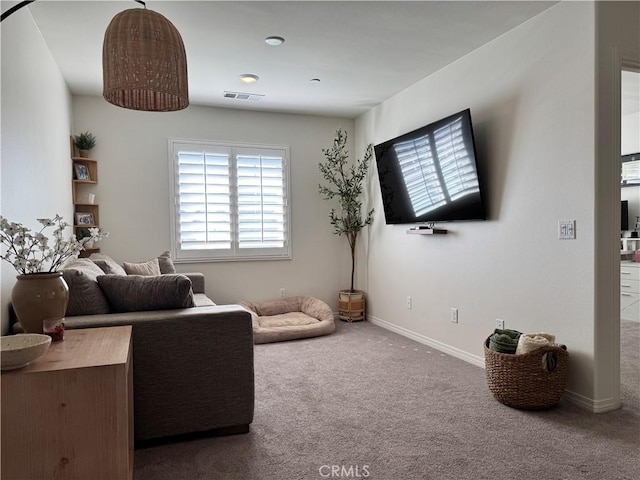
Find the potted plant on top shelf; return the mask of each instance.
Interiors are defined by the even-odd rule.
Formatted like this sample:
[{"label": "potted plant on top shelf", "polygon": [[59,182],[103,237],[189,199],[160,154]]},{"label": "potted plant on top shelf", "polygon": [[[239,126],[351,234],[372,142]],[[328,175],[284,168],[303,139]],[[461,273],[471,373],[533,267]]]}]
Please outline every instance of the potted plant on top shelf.
[{"label": "potted plant on top shelf", "polygon": [[89,157],[89,151],[95,147],[96,143],[96,137],[91,133],[87,131],[80,134],[74,136],[74,145],[78,148],[80,157],[87,158]]},{"label": "potted plant on top shelf", "polygon": [[340,290],[339,295],[339,318],[350,322],[364,320],[365,304],[364,291],[354,289],[354,283],[357,239],[361,230],[373,222],[373,208],[363,218],[362,209],[362,202],[363,184],[368,172],[373,151],[371,143],[367,147],[363,159],[349,165],[348,158],[349,154],[346,148],[347,140],[347,132],[338,128],[332,147],[328,149],[322,149],[325,159],[317,165],[327,185],[319,185],[319,191],[328,201],[336,198],[339,202],[340,210],[331,209],[329,213],[330,222],[334,229],[333,233],[339,236],[346,236],[351,250],[351,282],[349,290]]}]

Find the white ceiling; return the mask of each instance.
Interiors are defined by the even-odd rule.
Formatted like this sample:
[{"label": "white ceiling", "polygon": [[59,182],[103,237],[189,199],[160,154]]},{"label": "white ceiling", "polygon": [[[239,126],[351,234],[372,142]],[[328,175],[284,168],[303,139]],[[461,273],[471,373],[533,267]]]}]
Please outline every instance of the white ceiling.
[{"label": "white ceiling", "polygon": [[[305,1],[276,2],[268,1],[149,1],[147,7],[164,15],[175,25],[182,35],[187,53],[190,96],[191,103],[233,108],[354,117],[538,14],[557,2],[525,1],[470,2],[400,1],[329,1],[325,2]],[[102,95],[102,42],[106,27],[115,14],[123,10],[141,7],[133,1],[67,1],[39,0],[28,7],[73,94]],[[224,90],[265,95],[260,101],[224,99]],[[278,48],[265,45],[264,37],[277,34],[287,40]],[[255,85],[242,84],[237,76],[243,73],[253,73],[261,78]],[[4,11],[12,3],[2,2]],[[309,82],[313,78],[320,78],[320,83]],[[12,15],[25,15],[24,10]]]}]

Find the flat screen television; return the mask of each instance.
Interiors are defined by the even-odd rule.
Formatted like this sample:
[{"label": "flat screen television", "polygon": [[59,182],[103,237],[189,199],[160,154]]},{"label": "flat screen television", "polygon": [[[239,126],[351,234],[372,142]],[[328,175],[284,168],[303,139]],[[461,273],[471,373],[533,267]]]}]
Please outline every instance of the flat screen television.
[{"label": "flat screen television", "polygon": [[486,219],[481,183],[476,158],[476,152],[470,110],[467,109],[377,145],[374,148],[378,174],[381,190],[386,224],[427,223]]},{"label": "flat screen television", "polygon": [[627,200],[623,200],[622,202],[621,200],[621,230],[624,231],[629,230],[629,219],[628,206],[628,202]]}]

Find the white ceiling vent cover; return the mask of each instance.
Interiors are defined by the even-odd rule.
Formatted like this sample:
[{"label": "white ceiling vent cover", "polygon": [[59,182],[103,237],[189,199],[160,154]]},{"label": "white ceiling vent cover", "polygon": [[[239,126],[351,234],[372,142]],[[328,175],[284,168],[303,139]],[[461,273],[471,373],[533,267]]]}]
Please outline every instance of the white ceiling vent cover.
[{"label": "white ceiling vent cover", "polygon": [[258,101],[266,95],[259,94],[253,94],[249,93],[235,92],[225,91],[223,95],[224,98],[234,99],[241,100],[245,100]]}]

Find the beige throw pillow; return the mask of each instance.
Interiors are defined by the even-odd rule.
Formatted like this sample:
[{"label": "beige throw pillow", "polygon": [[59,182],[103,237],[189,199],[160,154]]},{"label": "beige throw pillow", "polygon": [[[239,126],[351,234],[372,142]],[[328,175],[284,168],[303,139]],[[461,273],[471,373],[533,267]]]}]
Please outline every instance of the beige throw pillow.
[{"label": "beige throw pillow", "polygon": [[161,275],[158,259],[155,258],[143,263],[132,263],[124,262],[123,265],[124,269],[128,275],[156,276]]}]

